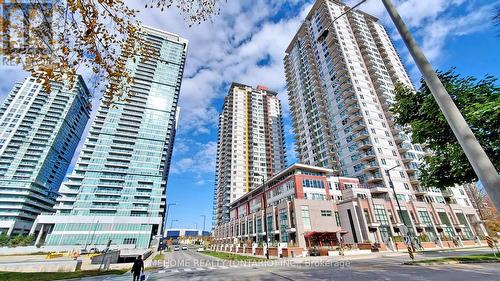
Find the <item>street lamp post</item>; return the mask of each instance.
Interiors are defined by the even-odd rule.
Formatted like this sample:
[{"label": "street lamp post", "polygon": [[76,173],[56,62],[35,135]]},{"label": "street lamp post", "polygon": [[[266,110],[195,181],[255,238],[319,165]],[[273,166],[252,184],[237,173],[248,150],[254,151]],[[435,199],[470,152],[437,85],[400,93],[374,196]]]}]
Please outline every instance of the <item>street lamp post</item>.
[{"label": "street lamp post", "polygon": [[258,176],[262,178],[263,192],[263,205],[264,223],[263,229],[265,229],[265,234],[263,237],[266,244],[266,258],[269,259],[269,249],[268,238],[267,219],[267,214],[266,210],[267,208],[266,189],[264,185],[264,180],[265,182],[264,176],[260,174],[255,174],[253,175]]},{"label": "street lamp post", "polygon": [[[403,215],[402,209],[396,193],[394,185],[391,178],[390,171],[401,166],[397,165],[385,171],[387,175],[389,180],[389,184],[393,192],[393,195],[396,201],[398,208],[399,213],[405,227],[411,226],[411,222],[410,224],[407,224],[405,217]],[[407,235],[410,237],[411,237],[411,233],[408,231]],[[413,245],[413,241],[411,241],[412,246]]]},{"label": "street lamp post", "polygon": [[481,146],[445,88],[410,32],[391,0],[382,0],[383,3],[413,58],[433,96],[451,128],[475,172],[497,209],[500,209],[500,176]]},{"label": "street lamp post", "polygon": [[[500,176],[479,143],[468,125],[453,101],[425,56],[408,29],[391,0],[381,0],[414,60],[439,107],[462,148],[472,167],[497,209],[500,209]],[[362,0],[354,6],[332,20],[330,24],[325,30],[332,26],[334,22],[368,0]]]},{"label": "street lamp post", "polygon": [[174,222],[178,222],[177,218],[176,220],[173,219],[171,220],[170,229],[172,229],[173,225]]},{"label": "street lamp post", "polygon": [[174,206],[177,204],[175,203],[169,203],[167,206],[165,218],[164,229],[163,228],[163,233],[166,234],[165,232],[168,221],[168,217],[169,211],[170,206]]},{"label": "street lamp post", "polygon": [[202,234],[203,236],[203,232],[205,231],[205,224],[206,216],[205,215],[201,215],[199,216],[203,217],[203,225]]}]

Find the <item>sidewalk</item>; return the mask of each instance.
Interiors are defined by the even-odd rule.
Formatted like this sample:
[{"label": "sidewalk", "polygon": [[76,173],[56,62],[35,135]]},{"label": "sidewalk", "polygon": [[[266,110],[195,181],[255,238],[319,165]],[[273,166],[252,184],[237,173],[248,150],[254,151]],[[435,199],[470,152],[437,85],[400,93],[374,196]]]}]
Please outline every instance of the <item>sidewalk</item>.
[{"label": "sidewalk", "polygon": [[489,249],[489,247],[487,246],[470,246],[468,247],[450,248],[438,248],[428,249],[417,251],[420,252],[444,252],[463,251],[475,250],[484,249]]}]

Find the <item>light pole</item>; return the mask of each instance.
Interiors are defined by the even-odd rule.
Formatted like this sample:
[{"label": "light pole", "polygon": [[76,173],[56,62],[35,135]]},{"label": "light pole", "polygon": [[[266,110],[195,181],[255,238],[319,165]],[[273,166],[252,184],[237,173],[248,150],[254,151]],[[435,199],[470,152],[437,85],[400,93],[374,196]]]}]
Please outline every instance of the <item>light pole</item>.
[{"label": "light pole", "polygon": [[[463,117],[451,98],[427,59],[411,34],[409,30],[397,11],[391,0],[381,0],[384,5],[421,73],[435,100],[457,139],[475,172],[497,209],[500,209],[500,176],[479,143]],[[324,29],[327,30],[335,21],[368,0],[362,0],[354,6],[332,20],[331,24]]]},{"label": "light pole", "polygon": [[170,206],[174,206],[177,204],[175,203],[168,203],[167,207],[166,212],[165,218],[164,229],[163,233],[166,234],[165,232],[168,221],[168,217]]},{"label": "light pole", "polygon": [[170,229],[172,229],[173,225],[174,222],[178,222],[178,220],[171,219],[173,220],[171,220]]},{"label": "light pole", "polygon": [[263,192],[263,206],[264,222],[263,220],[264,224],[263,229],[265,229],[265,234],[263,237],[266,244],[266,258],[269,259],[269,249],[268,238],[267,219],[267,215],[266,211],[267,207],[266,193],[266,189],[264,185],[264,182],[265,180],[263,175],[254,173],[255,176],[258,176],[262,178]]},{"label": "light pole", "polygon": [[[390,171],[401,166],[397,165],[385,171],[389,179],[389,184],[392,189],[394,197],[396,201],[398,208],[399,213],[405,227],[411,226],[411,222],[410,224],[407,224],[407,223],[404,216],[403,215],[402,209],[399,202],[392,179],[390,173]],[[411,237],[411,233],[408,231],[407,235],[410,237]],[[411,243],[413,246],[413,242],[411,238]]]},{"label": "light pole", "polygon": [[203,217],[203,225],[202,234],[203,236],[203,232],[205,231],[205,224],[206,216],[205,215],[201,215],[199,216]]},{"label": "light pole", "polygon": [[391,0],[382,0],[382,1],[401,36],[421,73],[436,102],[441,110],[463,150],[475,172],[498,210],[500,207],[500,176],[479,143],[468,125],[453,101],[425,56],[408,29]]}]

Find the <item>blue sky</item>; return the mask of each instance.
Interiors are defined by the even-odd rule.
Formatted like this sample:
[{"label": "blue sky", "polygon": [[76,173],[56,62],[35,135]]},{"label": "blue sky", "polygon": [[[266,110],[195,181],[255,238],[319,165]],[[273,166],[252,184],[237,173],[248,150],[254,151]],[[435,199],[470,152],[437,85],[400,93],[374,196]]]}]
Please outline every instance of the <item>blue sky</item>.
[{"label": "blue sky", "polygon": [[[133,7],[140,10],[139,19],[145,24],[179,34],[189,40],[188,57],[180,97],[181,110],[178,134],[176,138],[168,186],[167,201],[177,203],[170,210],[168,225],[175,220],[173,227],[201,227],[203,222],[201,215],[206,215],[206,229],[210,229],[212,214],[218,114],[229,85],[233,81],[253,85],[265,85],[278,92],[284,106],[288,164],[295,162],[283,66],[284,51],[310,8],[312,1],[256,0],[233,0],[221,4],[221,14],[212,20],[190,28],[175,9],[163,12],[152,9],[145,10],[142,5]],[[480,77],[490,74],[500,78],[500,27],[494,27],[492,21],[494,1],[476,0],[408,0],[395,2],[401,14],[412,30],[435,68],[442,69],[456,67],[458,73]],[[418,82],[420,76],[409,55],[393,28],[379,0],[369,0],[359,8],[377,16],[386,27],[414,82]],[[16,66],[0,66],[0,100],[4,99],[15,81],[27,75]],[[136,5],[137,1],[127,1],[132,5]],[[357,2],[349,0],[349,4]]]}]

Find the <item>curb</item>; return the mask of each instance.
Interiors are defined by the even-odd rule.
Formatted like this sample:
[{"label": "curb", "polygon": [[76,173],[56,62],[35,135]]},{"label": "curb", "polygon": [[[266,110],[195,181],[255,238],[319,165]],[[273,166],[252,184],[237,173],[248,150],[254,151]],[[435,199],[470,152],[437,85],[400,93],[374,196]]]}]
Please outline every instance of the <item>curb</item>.
[{"label": "curb", "polygon": [[500,260],[484,260],[482,261],[453,261],[433,262],[426,263],[422,262],[407,262],[403,263],[403,265],[422,266],[442,265],[457,264],[470,264],[489,263],[500,263]]}]

